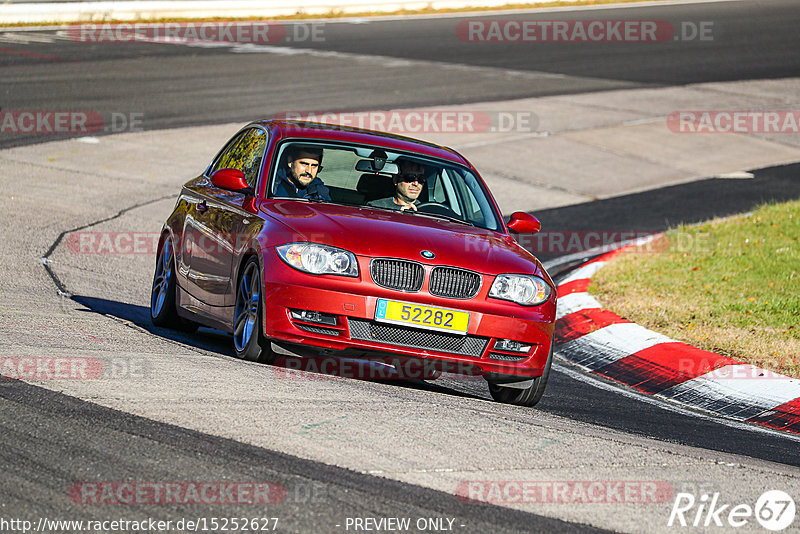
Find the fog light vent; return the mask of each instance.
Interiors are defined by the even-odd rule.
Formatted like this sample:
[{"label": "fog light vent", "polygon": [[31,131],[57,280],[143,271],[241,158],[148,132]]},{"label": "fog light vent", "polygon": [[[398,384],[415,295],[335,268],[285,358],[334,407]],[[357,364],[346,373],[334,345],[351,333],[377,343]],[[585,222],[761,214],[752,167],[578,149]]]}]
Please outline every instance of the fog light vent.
[{"label": "fog light vent", "polygon": [[290,312],[293,319],[300,321],[327,325],[332,326],[336,326],[337,324],[336,316],[331,314],[327,314],[316,311],[291,309]]},{"label": "fog light vent", "polygon": [[527,344],[517,341],[505,339],[498,339],[494,345],[494,350],[517,353],[522,353],[527,354],[530,350],[532,346],[531,344]]},{"label": "fog light vent", "polygon": [[495,353],[491,352],[489,355],[489,359],[504,361],[513,362],[519,361],[523,360],[527,358],[527,356],[519,356],[508,354]]}]

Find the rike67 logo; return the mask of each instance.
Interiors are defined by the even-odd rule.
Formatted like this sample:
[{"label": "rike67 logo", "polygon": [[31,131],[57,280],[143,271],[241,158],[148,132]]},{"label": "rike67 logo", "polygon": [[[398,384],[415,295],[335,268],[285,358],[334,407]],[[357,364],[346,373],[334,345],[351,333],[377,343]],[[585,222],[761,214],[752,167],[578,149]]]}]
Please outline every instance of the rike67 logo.
[{"label": "rike67 logo", "polygon": [[700,527],[707,529],[711,527],[723,527],[728,531],[745,527],[748,532],[754,528],[753,518],[764,528],[771,531],[782,531],[793,524],[796,513],[796,505],[791,496],[780,490],[770,490],[762,494],[754,505],[725,503],[720,500],[720,493],[702,494],[699,499],[690,493],[677,493],[668,521],[667,526]]}]

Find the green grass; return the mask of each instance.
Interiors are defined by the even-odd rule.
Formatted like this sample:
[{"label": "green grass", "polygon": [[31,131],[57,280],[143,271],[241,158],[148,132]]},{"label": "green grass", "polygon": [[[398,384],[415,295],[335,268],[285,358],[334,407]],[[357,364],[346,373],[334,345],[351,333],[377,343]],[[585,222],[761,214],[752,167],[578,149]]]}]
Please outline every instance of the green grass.
[{"label": "green grass", "polygon": [[695,346],[792,376],[800,377],[800,200],[785,203],[764,205],[752,213],[710,222],[697,226],[683,226],[667,231],[665,239],[645,250],[622,255],[598,272],[589,289],[604,306],[633,321]]}]

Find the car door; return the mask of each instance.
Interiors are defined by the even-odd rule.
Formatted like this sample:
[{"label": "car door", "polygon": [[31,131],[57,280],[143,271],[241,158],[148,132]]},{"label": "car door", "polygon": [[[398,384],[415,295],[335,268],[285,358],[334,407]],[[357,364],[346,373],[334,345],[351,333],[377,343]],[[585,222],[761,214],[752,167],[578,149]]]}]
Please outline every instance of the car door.
[{"label": "car door", "polygon": [[[245,204],[257,189],[267,138],[266,131],[254,126],[238,135],[218,157],[206,173],[205,180],[198,184],[195,190],[197,197],[189,239],[189,273],[190,293],[207,305],[214,307],[224,307],[233,306],[235,297],[232,273],[237,250],[243,236],[249,234],[249,226],[258,219],[252,212],[247,210]],[[224,168],[240,169],[252,191],[246,192],[225,190],[214,185],[212,179],[214,172]],[[210,309],[210,314],[217,316],[226,316],[226,311]]]}]

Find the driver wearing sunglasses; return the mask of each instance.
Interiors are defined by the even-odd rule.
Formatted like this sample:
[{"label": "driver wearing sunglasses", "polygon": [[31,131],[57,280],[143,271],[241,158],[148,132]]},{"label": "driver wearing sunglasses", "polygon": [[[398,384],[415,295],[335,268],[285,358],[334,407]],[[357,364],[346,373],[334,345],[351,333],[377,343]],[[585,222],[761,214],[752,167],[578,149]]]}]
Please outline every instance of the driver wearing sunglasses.
[{"label": "driver wearing sunglasses", "polygon": [[394,196],[375,200],[368,203],[369,206],[393,209],[401,211],[408,210],[417,211],[418,198],[426,182],[425,171],[424,166],[419,163],[408,160],[398,160],[397,163],[399,171],[393,178],[395,190]]}]

